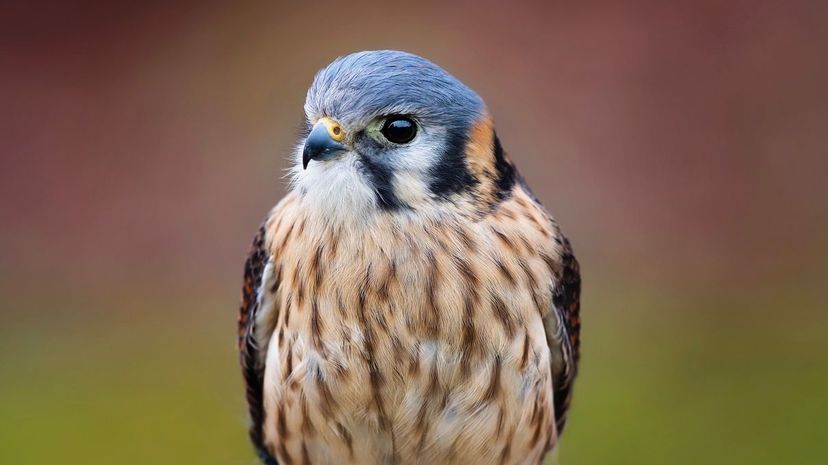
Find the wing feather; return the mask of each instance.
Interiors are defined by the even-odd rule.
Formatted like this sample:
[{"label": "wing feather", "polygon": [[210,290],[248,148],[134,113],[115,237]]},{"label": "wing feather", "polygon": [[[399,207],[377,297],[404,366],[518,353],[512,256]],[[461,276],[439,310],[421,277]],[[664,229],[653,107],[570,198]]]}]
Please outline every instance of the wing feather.
[{"label": "wing feather", "polygon": [[[558,260],[558,265],[553,272],[556,278],[552,285],[552,310],[542,319],[552,360],[553,392],[557,434],[561,434],[564,428],[569,407],[571,402],[573,383],[577,374],[580,357],[580,300],[581,286],[580,265],[575,257],[570,242],[562,233],[559,226],[554,220],[550,220],[555,237],[549,238],[559,244],[561,250]],[[528,185],[523,177],[518,174],[518,184],[540,209],[545,210],[540,201]]]},{"label": "wing feather", "polygon": [[580,296],[581,282],[579,264],[574,255],[569,240],[562,236],[556,225],[555,229],[558,233],[561,244],[560,264],[560,273],[553,287],[553,309],[543,318],[550,350],[553,355],[553,389],[556,426],[559,435],[563,431],[571,400],[573,383],[576,376],[580,357]]},{"label": "wing feather", "polygon": [[263,222],[254,238],[244,266],[244,279],[238,323],[238,345],[243,378],[246,385],[246,395],[251,423],[249,434],[259,456],[266,465],[278,465],[277,461],[268,453],[265,447],[262,427],[265,413],[263,403],[263,388],[264,362],[260,355],[260,344],[256,337],[256,323],[261,301],[260,291],[264,270],[269,258],[265,243],[266,226]]}]

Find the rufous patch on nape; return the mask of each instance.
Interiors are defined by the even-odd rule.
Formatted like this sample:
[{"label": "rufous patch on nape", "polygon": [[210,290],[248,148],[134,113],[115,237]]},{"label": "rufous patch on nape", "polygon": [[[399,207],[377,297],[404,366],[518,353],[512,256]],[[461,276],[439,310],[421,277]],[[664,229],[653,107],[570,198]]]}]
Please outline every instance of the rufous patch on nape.
[{"label": "rufous patch on nape", "polygon": [[294,154],[291,191],[270,211],[255,237],[246,265],[239,328],[239,348],[252,425],[249,434],[260,457],[266,464],[429,464],[507,465],[538,464],[558,440],[564,426],[579,358],[579,268],[567,238],[533,195],[502,148],[491,117],[480,96],[438,66],[415,55],[394,51],[369,51],[340,57],[317,74],[307,94],[305,108],[308,130]]}]

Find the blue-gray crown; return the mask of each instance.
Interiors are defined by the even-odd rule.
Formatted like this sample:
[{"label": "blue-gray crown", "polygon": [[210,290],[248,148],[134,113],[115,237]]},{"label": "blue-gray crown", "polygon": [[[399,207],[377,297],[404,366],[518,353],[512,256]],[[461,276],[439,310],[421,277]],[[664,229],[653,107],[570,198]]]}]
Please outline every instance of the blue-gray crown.
[{"label": "blue-gray crown", "polygon": [[380,116],[392,114],[415,115],[447,127],[469,127],[485,111],[482,99],[473,91],[437,65],[421,57],[406,52],[383,50],[379,51],[365,51],[339,57],[317,74],[307,94],[306,105],[311,114],[334,117],[347,126]]}]

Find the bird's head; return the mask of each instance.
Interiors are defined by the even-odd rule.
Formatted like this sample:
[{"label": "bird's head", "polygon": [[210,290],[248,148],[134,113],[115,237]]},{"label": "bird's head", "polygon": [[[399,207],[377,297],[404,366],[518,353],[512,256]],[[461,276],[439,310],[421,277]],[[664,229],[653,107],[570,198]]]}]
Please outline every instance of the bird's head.
[{"label": "bird's head", "polygon": [[398,51],[371,51],[356,53],[338,58],[317,74],[308,92],[305,104],[305,114],[309,131],[297,148],[293,170],[294,188],[304,200],[321,213],[338,216],[363,216],[378,213],[417,213],[445,211],[479,213],[492,206],[512,188],[515,175],[511,164],[504,156],[483,101],[476,93],[438,66],[418,56]]}]

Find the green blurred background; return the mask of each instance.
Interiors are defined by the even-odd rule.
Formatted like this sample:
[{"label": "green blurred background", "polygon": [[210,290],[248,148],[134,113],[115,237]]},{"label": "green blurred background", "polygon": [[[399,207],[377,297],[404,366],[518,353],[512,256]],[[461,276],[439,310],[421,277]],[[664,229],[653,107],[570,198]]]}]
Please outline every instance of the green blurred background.
[{"label": "green blurred background", "polygon": [[254,464],[246,436],[246,416],[234,345],[242,262],[257,223],[285,191],[284,168],[301,116],[305,91],[315,71],[340,54],[362,49],[399,48],[430,57],[476,89],[489,104],[505,147],[572,239],[583,269],[583,361],[573,409],[558,455],[561,464],[828,464],[828,148],[828,3],[813,1],[604,2],[309,2],[292,4],[209,2],[1,2],[0,9],[0,464]]}]

